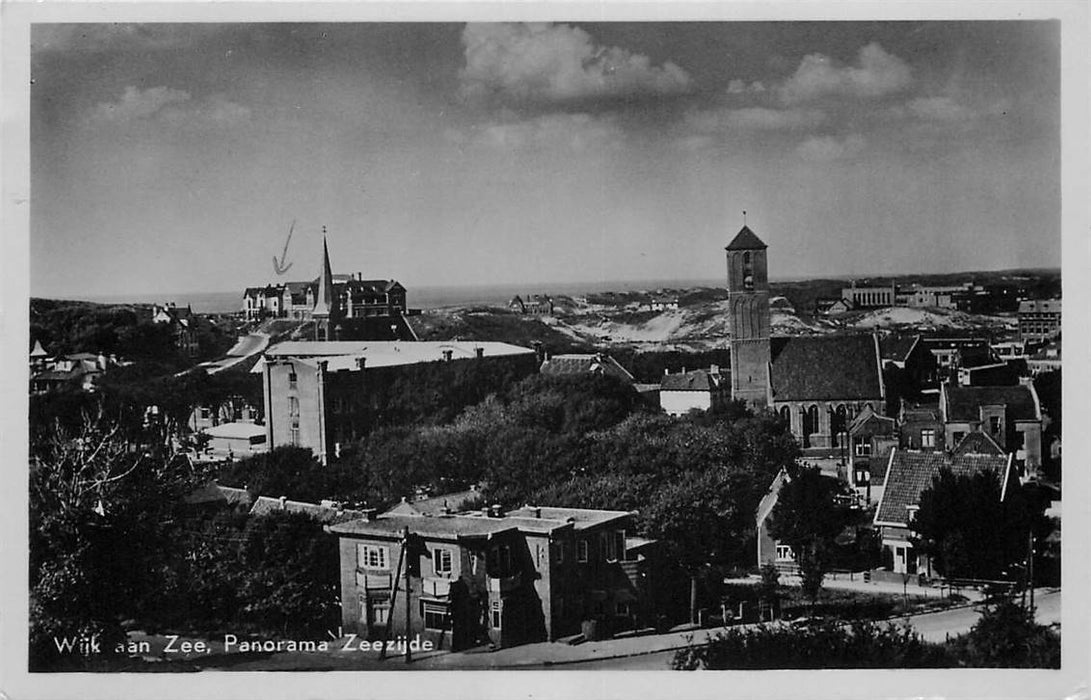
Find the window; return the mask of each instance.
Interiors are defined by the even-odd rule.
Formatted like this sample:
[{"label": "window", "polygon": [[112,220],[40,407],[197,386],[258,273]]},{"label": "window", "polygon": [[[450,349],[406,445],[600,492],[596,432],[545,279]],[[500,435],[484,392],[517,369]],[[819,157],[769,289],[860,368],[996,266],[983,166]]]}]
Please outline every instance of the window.
[{"label": "window", "polygon": [[211,413],[209,407],[200,407],[200,418],[203,420],[208,420]]},{"label": "window", "polygon": [[300,446],[300,432],[298,422],[297,422],[290,427],[290,444],[294,446]]},{"label": "window", "polygon": [[296,373],[293,371],[288,374],[289,389],[297,389],[297,380],[298,378]]},{"label": "window", "polygon": [[492,602],[490,608],[490,626],[494,629],[498,630],[501,629],[502,611],[502,601],[497,600]]},{"label": "window", "polygon": [[935,448],[935,429],[921,429],[921,448]]},{"label": "window", "polygon": [[357,544],[357,564],[359,568],[380,569],[389,569],[388,556],[387,547],[367,544]]},{"label": "window", "polygon": [[582,538],[577,541],[577,561],[581,563],[586,563],[588,560],[588,544],[587,540]]},{"label": "window", "polygon": [[433,550],[433,563],[434,573],[438,575],[449,575],[452,571],[452,553],[450,549],[437,548]]},{"label": "window", "polygon": [[611,562],[616,561],[621,558],[624,548],[623,532],[619,531],[603,532],[605,559]]},{"label": "window", "polygon": [[776,545],[776,561],[794,561],[795,558],[790,545]]},{"label": "window", "polygon": [[389,624],[390,612],[390,605],[388,600],[382,601],[373,601],[369,603],[367,607],[368,619],[368,624],[382,626]]},{"label": "window", "polygon": [[449,615],[447,606],[424,602],[422,604],[422,616],[424,620],[424,625],[426,629],[435,630],[442,630],[446,629]]},{"label": "window", "polygon": [[855,443],[855,456],[869,456],[871,453],[871,443],[868,441],[861,440]]},{"label": "window", "polygon": [[563,564],[565,560],[566,547],[566,543],[563,541],[559,541],[555,543],[556,545],[556,564]]}]

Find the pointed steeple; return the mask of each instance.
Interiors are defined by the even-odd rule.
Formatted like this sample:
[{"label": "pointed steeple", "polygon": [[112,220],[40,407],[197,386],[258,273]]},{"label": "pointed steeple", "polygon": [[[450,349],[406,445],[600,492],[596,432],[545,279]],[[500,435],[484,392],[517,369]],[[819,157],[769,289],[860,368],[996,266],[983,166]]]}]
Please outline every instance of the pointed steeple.
[{"label": "pointed steeple", "polygon": [[760,240],[748,226],[744,225],[738,233],[725,249],[728,250],[752,250],[767,249],[766,244]]},{"label": "pointed steeple", "polygon": [[318,317],[329,317],[334,311],[335,305],[333,285],[333,277],[329,257],[326,236],[326,227],[323,226],[323,257],[322,270],[318,282],[318,287],[315,299],[315,306],[311,315]]}]

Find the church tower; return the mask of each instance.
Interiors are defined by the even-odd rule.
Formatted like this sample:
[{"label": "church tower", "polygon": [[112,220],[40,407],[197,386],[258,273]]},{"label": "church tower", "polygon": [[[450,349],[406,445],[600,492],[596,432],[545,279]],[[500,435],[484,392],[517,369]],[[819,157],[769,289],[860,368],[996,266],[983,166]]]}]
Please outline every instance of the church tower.
[{"label": "church tower", "polygon": [[[322,268],[315,297],[315,304],[312,315],[315,325],[315,341],[326,341],[335,339],[331,336],[331,322],[336,323],[338,319],[338,309],[333,282],[333,278],[325,235],[323,235],[323,255]],[[322,231],[325,234],[325,226]]]},{"label": "church tower", "polygon": [[770,322],[769,292],[767,269],[767,247],[745,224],[726,248],[732,397],[758,407],[769,406]]}]

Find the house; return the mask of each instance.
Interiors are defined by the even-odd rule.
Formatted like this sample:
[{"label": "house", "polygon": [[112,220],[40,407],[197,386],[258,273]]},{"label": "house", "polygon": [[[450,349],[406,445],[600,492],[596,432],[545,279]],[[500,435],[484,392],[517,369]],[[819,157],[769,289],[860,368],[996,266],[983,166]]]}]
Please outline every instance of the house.
[{"label": "house", "polygon": [[1035,376],[1042,373],[1059,370],[1061,369],[1061,344],[1059,340],[1053,340],[1030,355],[1026,359],[1027,368],[1031,375]]},{"label": "house", "polygon": [[631,517],[629,512],[529,506],[506,513],[497,505],[480,511],[434,515],[367,513],[365,517],[328,527],[340,542],[342,628],[369,639],[383,639],[402,634],[430,640],[436,648],[458,650],[487,643],[500,648],[555,639],[589,630],[583,621],[593,621],[599,633],[647,625],[652,607],[645,607],[656,577],[647,557],[650,542],[625,538]]},{"label": "house", "polygon": [[849,424],[848,431],[851,448],[852,469],[846,474],[848,483],[868,503],[875,502],[881,497],[883,472],[889,451],[898,445],[896,421],[892,418],[880,415],[865,407]]},{"label": "house", "polygon": [[1026,300],[1020,301],[1018,309],[1018,330],[1020,339],[1027,340],[1047,340],[1055,338],[1061,333],[1061,298],[1040,300]]},{"label": "house", "polygon": [[898,449],[891,450],[884,483],[884,491],[874,518],[874,524],[879,530],[883,550],[884,568],[897,574],[933,576],[928,556],[914,552],[910,525],[918,507],[921,493],[929,488],[942,469],[948,469],[957,476],[972,476],[982,471],[993,473],[1006,485],[1012,465],[1012,454],[997,454],[991,449],[984,452],[975,452],[981,444],[975,438],[974,442],[958,447],[950,454],[942,451],[926,452]]},{"label": "house", "polygon": [[958,445],[968,434],[978,431],[986,433],[1005,451],[1013,454],[1015,464],[1023,474],[1037,475],[1042,463],[1042,415],[1037,393],[1031,383],[1014,386],[963,387],[946,384],[942,386],[939,406],[946,445]]},{"label": "house", "polygon": [[928,348],[921,335],[887,334],[879,339],[881,360],[884,370],[895,385],[897,398],[915,397],[928,388],[934,388],[938,380],[937,374],[938,364],[936,357]]},{"label": "house", "polygon": [[901,403],[898,420],[899,432],[899,446],[904,449],[924,451],[942,450],[944,446],[945,434],[943,421],[938,401],[934,403],[929,401],[912,402],[904,400]]},{"label": "house", "polygon": [[196,432],[226,423],[234,422],[239,423],[263,423],[262,409],[261,405],[254,405],[241,396],[235,395],[217,405],[201,405],[194,408],[187,421],[187,426],[191,431]]},{"label": "house", "polygon": [[254,502],[250,510],[250,516],[262,516],[278,512],[298,513],[307,515],[325,525],[330,525],[354,520],[366,516],[368,512],[364,510],[346,509],[343,504],[335,501],[325,500],[317,504],[291,500],[283,496],[275,498],[260,495]]},{"label": "house", "polygon": [[153,304],[151,311],[151,321],[155,324],[168,324],[173,334],[175,347],[187,357],[196,357],[199,353],[199,346],[197,332],[197,318],[189,305],[184,309],[176,306],[175,302],[167,302],[163,305]]},{"label": "house", "polygon": [[662,411],[673,416],[683,415],[692,410],[708,411],[722,406],[730,397],[728,377],[720,371],[719,366],[713,365],[707,370],[701,369],[688,372],[684,371],[672,374],[666,371],[659,386],[659,404]]},{"label": "house", "polygon": [[767,253],[767,246],[745,225],[726,247],[731,368],[730,377],[732,398],[760,408],[770,407],[782,416],[804,448],[834,448],[847,444],[846,426],[866,405],[879,414],[885,413],[886,392],[881,370],[878,340],[872,335],[802,337],[771,337]]},{"label": "house", "polygon": [[855,309],[890,307],[895,305],[895,286],[858,286],[854,280],[849,288],[843,288],[841,292],[841,298]]},{"label": "house", "polygon": [[438,515],[462,511],[482,497],[481,493],[475,486],[467,490],[458,492],[447,493],[436,496],[423,496],[410,500],[403,498],[401,502],[387,510],[384,514],[395,515]]},{"label": "house", "polygon": [[1021,360],[1014,360],[1007,362],[1001,362],[973,367],[962,367],[957,370],[957,385],[962,386],[996,386],[1015,385],[1019,383],[1020,369],[1025,367],[1025,362]]},{"label": "house", "polygon": [[816,306],[815,311],[816,315],[829,316],[845,313],[853,309],[852,303],[846,299],[830,297],[818,297],[815,302]]},{"label": "house", "polygon": [[30,393],[38,394],[67,387],[84,391],[95,391],[95,380],[110,367],[120,364],[115,356],[107,356],[100,354],[80,352],[49,358],[39,355],[35,357],[30,377]]},{"label": "house", "polygon": [[539,370],[541,374],[550,375],[578,375],[595,374],[615,377],[625,383],[631,385],[635,382],[633,375],[623,367],[610,355],[603,353],[591,354],[565,354],[548,357],[542,362]]},{"label": "house", "polygon": [[756,527],[757,561],[759,567],[772,563],[782,570],[794,571],[798,568],[792,548],[788,545],[779,544],[771,535],[769,531],[770,518],[779,496],[780,491],[790,479],[786,470],[782,468],[775,477],[767,492],[759,502],[755,517]]},{"label": "house", "polygon": [[960,368],[975,367],[994,363],[988,338],[962,337],[931,337],[922,339],[923,345],[936,357],[937,371],[937,376],[941,381],[945,379],[957,380],[957,373]]},{"label": "house", "polygon": [[245,488],[238,488],[221,485],[214,480],[190,492],[183,500],[184,504],[191,510],[201,511],[206,510],[211,511],[223,509],[230,509],[240,513],[248,513],[252,505],[252,497]]},{"label": "house", "polygon": [[267,446],[292,445],[311,448],[321,463],[339,454],[341,446],[363,434],[373,393],[367,388],[392,382],[404,368],[423,364],[453,362],[515,363],[529,375],[536,364],[534,350],[498,342],[290,341],[269,347],[251,371],[262,374],[266,439]]},{"label": "house", "polygon": [[202,456],[208,459],[217,460],[242,458],[261,453],[267,452],[269,448],[266,442],[266,430],[264,426],[255,424],[251,422],[230,422],[206,428],[199,431],[210,438]]},{"label": "house", "polygon": [[679,301],[677,297],[658,296],[652,298],[647,305],[647,309],[651,311],[656,311],[677,310],[679,307]]}]

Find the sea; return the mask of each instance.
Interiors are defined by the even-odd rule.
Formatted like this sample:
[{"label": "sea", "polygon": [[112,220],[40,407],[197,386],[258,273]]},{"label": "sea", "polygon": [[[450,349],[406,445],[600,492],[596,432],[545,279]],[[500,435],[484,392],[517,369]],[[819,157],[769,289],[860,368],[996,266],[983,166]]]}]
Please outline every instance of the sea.
[{"label": "sea", "polygon": [[[640,280],[508,285],[432,286],[409,287],[407,293],[407,307],[427,310],[447,307],[481,305],[486,306],[504,306],[516,295],[523,296],[541,294],[556,296],[579,296],[607,292],[653,291],[661,289],[683,289],[701,287],[723,287],[723,279],[674,279],[670,280]],[[242,307],[242,289],[235,291],[184,293],[91,295],[82,296],[79,300],[108,304],[145,304],[173,302],[179,306],[190,305],[194,312],[210,314],[238,312]]]}]

